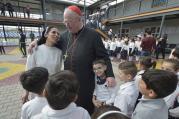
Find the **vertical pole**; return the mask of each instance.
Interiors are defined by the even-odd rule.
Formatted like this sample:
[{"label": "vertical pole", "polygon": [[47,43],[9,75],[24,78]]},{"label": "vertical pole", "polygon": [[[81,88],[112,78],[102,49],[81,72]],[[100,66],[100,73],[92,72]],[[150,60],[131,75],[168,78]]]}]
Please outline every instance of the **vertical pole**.
[{"label": "vertical pole", "polygon": [[[42,13],[43,19],[44,20],[46,20],[46,15],[45,4],[45,0],[41,0]],[[43,27],[45,30],[46,26],[46,23],[44,23]]]},{"label": "vertical pole", "polygon": [[3,32],[5,40],[6,42],[7,40],[7,39],[5,31],[4,24],[2,25],[3,27]]},{"label": "vertical pole", "polygon": [[86,0],[84,0],[84,25],[86,25]]},{"label": "vertical pole", "polygon": [[117,0],[116,0],[115,11],[115,17],[116,15],[117,9],[116,11],[117,7]]},{"label": "vertical pole", "polygon": [[125,4],[125,0],[123,2],[123,4],[122,13],[123,11],[122,16],[124,16],[124,12]]},{"label": "vertical pole", "polygon": [[120,30],[120,39],[122,36],[122,31],[123,25],[123,21],[121,21]]},{"label": "vertical pole", "polygon": [[161,37],[162,32],[165,19],[165,15],[162,16],[162,21],[161,21],[159,33],[159,37]]},{"label": "vertical pole", "polygon": [[141,6],[142,0],[140,0],[139,3],[139,14],[141,10]]}]

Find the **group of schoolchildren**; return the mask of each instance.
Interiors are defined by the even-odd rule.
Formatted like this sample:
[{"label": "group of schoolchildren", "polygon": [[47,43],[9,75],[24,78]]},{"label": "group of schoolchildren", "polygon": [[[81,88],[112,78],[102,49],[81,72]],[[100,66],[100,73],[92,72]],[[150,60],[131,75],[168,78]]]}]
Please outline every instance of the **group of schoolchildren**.
[{"label": "group of schoolchildren", "polygon": [[121,59],[123,61],[127,60],[131,61],[136,60],[138,61],[140,56],[140,53],[142,49],[141,47],[142,35],[137,35],[137,36],[131,39],[130,39],[127,37],[118,38],[116,37],[112,38],[112,40],[103,40],[104,45],[108,52],[108,53],[112,59]]},{"label": "group of schoolchildren", "polygon": [[90,116],[84,108],[76,106],[75,101],[78,97],[78,91],[80,87],[77,79],[74,73],[70,71],[64,70],[50,76],[48,75],[48,71],[44,68],[40,67],[36,67],[24,72],[20,77],[20,81],[24,89],[37,94],[33,99],[25,103],[22,107],[21,118],[26,119],[32,118],[33,119],[92,119],[150,119],[167,119],[171,116],[176,116],[179,112],[176,104],[179,93],[178,75],[179,67],[179,60],[178,62],[179,54],[179,48],[173,51],[171,57],[173,58],[164,60],[162,64],[161,69],[155,69],[156,63],[151,57],[141,57],[139,61],[139,72],[134,61],[125,61],[120,63],[118,67],[119,80],[123,82],[120,86],[108,87],[105,73],[107,66],[103,59],[98,59],[93,62],[93,70],[95,74],[95,87],[92,100],[95,107],[94,113]]}]

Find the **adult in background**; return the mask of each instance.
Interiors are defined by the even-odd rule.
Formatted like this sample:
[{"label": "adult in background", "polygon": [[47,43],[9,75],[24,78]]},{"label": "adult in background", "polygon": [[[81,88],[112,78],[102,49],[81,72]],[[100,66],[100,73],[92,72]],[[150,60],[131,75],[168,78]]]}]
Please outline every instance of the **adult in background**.
[{"label": "adult in background", "polygon": [[7,1],[6,6],[9,13],[9,16],[12,17],[13,17],[13,12],[14,10],[12,5],[9,1],[8,3]]},{"label": "adult in background", "polygon": [[20,51],[21,51],[23,56],[21,57],[26,57],[27,56],[26,49],[26,41],[25,43],[26,39],[26,35],[23,33],[22,29],[19,28],[18,30],[20,37],[19,41],[19,45]]},{"label": "adult in background", "polygon": [[31,10],[30,5],[27,5],[25,9],[25,11],[27,15],[28,18],[30,18],[30,8]]},{"label": "adult in background", "polygon": [[157,46],[158,50],[156,53],[156,59],[158,59],[160,53],[162,53],[162,58],[165,59],[165,51],[167,43],[168,36],[169,35],[165,34],[163,36],[159,41],[157,45],[158,47]]},{"label": "adult in background", "polygon": [[34,33],[31,31],[30,35],[29,35],[32,43],[33,40],[34,42],[35,37]]},{"label": "adult in background", "polygon": [[156,47],[156,41],[154,37],[152,36],[151,31],[147,30],[149,31],[146,31],[146,38],[145,36],[143,40],[142,38],[141,46],[142,50],[141,52],[141,56],[151,56],[152,53]]},{"label": "adult in background", "polygon": [[[92,102],[92,98],[95,84],[94,75],[92,65],[93,61],[97,59],[104,59],[106,62],[108,67],[106,72],[107,76],[108,87],[109,86],[113,86],[115,83],[114,76],[111,63],[109,57],[105,48],[102,42],[100,35],[94,30],[84,26],[83,23],[81,10],[76,6],[70,6],[64,10],[64,24],[66,25],[67,29],[61,36],[56,46],[62,49],[64,56],[64,69],[73,71],[76,74],[80,84],[80,88],[77,101],[76,100],[77,105],[84,107],[91,114],[92,114],[94,107]],[[32,45],[31,48],[34,44],[30,44]]]},{"label": "adult in background", "polygon": [[5,16],[5,5],[2,1],[0,4],[1,15]]},{"label": "adult in background", "polygon": [[3,41],[4,40],[0,39],[0,50],[1,54],[6,54],[5,51]]}]

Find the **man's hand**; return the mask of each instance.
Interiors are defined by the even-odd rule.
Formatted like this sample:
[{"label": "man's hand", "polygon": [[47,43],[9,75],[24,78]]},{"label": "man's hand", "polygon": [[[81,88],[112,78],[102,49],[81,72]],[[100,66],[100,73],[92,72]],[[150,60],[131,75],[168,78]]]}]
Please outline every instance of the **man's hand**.
[{"label": "man's hand", "polygon": [[33,49],[34,47],[37,48],[37,40],[32,41],[29,45],[28,50],[28,54],[32,54],[33,53]]},{"label": "man's hand", "polygon": [[103,104],[101,101],[97,100],[93,100],[93,102],[94,106],[98,108],[102,106]]},{"label": "man's hand", "polygon": [[115,81],[114,77],[108,77],[106,78],[108,87],[114,87],[116,84],[116,79]]}]

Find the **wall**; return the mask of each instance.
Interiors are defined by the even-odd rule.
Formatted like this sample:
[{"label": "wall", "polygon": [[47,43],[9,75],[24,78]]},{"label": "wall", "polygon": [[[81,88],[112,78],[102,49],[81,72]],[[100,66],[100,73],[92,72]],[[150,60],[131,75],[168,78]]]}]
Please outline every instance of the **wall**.
[{"label": "wall", "polygon": [[[123,11],[123,3],[120,3],[115,6],[111,6],[109,9],[109,17],[110,19],[115,17],[128,16],[140,13],[147,12],[155,11],[167,8],[176,7],[178,7],[179,5],[179,0],[167,0],[169,1],[165,3],[167,4],[160,5],[162,6],[152,7],[152,4],[153,0],[130,0],[126,0],[124,3],[124,15],[122,11]],[[117,11],[115,15],[114,12],[115,14],[115,7],[117,8],[116,11]],[[141,1],[141,7],[140,5],[140,1]]]}]

